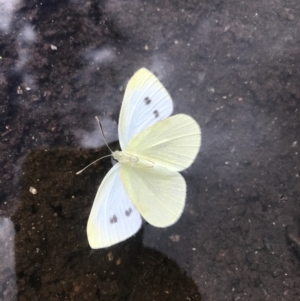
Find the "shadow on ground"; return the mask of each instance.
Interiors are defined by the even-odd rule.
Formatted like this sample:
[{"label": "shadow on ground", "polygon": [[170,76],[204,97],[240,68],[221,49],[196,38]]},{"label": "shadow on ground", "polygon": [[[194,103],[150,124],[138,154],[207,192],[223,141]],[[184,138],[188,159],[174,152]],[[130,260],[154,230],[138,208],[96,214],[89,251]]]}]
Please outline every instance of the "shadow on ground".
[{"label": "shadow on ground", "polygon": [[[142,247],[143,229],[134,237],[113,247],[101,250],[93,250],[89,247],[86,235],[86,224],[93,200],[98,186],[111,165],[110,160],[105,160],[92,167],[80,176],[76,176],[75,172],[103,154],[89,151],[39,149],[30,153],[25,160],[22,168],[23,174],[19,205],[13,219],[16,231],[15,238],[16,273],[17,277],[18,299],[23,301],[46,300],[131,300],[202,300],[194,281],[184,273],[175,262],[156,251]],[[30,187],[35,188],[37,193],[33,194],[29,191]]]}]

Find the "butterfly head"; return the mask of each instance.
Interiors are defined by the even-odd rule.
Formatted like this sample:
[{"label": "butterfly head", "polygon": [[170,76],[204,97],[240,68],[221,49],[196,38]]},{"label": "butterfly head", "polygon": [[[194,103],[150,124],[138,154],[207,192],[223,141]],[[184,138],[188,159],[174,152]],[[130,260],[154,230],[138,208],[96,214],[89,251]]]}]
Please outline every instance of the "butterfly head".
[{"label": "butterfly head", "polygon": [[121,151],[116,151],[112,152],[112,155],[114,159],[120,162],[121,160],[122,162],[123,156],[123,152]]}]

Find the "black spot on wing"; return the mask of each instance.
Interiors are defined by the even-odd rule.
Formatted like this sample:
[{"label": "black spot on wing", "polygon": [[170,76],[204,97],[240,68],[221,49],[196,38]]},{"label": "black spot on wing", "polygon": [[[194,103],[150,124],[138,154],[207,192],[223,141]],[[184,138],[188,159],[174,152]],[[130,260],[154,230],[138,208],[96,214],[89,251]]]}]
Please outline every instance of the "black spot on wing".
[{"label": "black spot on wing", "polygon": [[158,110],[154,110],[156,111],[153,111],[153,113],[156,119],[157,118],[159,117],[159,113]]},{"label": "black spot on wing", "polygon": [[144,100],[145,104],[148,105],[151,103],[151,99],[148,97],[147,96]]},{"label": "black spot on wing", "polygon": [[117,222],[118,220],[116,216],[117,215],[113,215],[113,216],[114,217],[110,218],[110,223],[112,223],[112,224]]},{"label": "black spot on wing", "polygon": [[129,209],[125,211],[125,215],[128,216],[130,216],[131,212],[132,214],[132,210],[130,207]]}]

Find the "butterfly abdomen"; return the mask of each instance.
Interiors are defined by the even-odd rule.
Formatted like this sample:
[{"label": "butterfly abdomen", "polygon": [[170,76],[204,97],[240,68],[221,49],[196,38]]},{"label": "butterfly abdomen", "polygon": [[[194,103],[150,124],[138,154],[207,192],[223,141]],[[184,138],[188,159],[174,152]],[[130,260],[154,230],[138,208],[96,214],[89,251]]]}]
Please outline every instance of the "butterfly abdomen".
[{"label": "butterfly abdomen", "polygon": [[117,152],[113,152],[113,158],[119,162],[119,163],[133,167],[142,168],[147,168],[152,167],[156,164],[155,163],[151,161],[140,157],[135,154],[133,154],[123,151],[115,151]]}]

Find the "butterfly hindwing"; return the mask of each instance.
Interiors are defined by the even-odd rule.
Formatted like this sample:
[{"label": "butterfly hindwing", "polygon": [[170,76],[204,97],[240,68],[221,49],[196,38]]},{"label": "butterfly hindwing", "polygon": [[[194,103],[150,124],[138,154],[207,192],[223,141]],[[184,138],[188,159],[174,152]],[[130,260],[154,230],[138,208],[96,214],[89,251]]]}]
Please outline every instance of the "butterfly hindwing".
[{"label": "butterfly hindwing", "polygon": [[170,116],[173,110],[173,102],[168,92],[156,77],[151,72],[144,68],[140,68],[130,79],[126,88],[120,114],[118,127],[120,144],[122,149],[124,149],[128,143],[135,135],[153,124]]},{"label": "butterfly hindwing", "polygon": [[180,171],[185,169],[191,165],[195,158],[199,150],[201,142],[201,133],[200,128],[196,121],[188,115],[183,114],[179,114],[170,117],[157,123],[137,134],[129,143],[124,151],[135,154],[139,157],[153,162],[172,171]]},{"label": "butterfly hindwing", "polygon": [[122,184],[120,177],[120,163],[116,163],[103,180],[97,192],[88,221],[87,232],[88,240],[91,248],[102,248],[111,246],[124,240],[135,234],[141,226],[142,220],[140,215],[129,198]]},{"label": "butterfly hindwing", "polygon": [[156,166],[145,168],[133,168],[128,165],[122,165],[121,167],[120,174],[122,182],[126,191],[133,203],[145,220],[155,227],[166,227],[175,223],[182,214],[184,207],[186,195],[186,184],[184,179],[179,173]]}]

